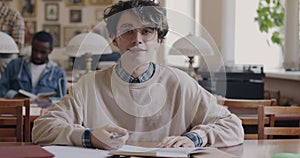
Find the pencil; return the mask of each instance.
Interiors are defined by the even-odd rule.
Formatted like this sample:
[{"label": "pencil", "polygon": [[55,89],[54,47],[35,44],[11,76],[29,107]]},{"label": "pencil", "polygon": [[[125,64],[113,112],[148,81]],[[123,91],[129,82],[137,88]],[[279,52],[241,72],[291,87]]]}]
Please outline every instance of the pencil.
[{"label": "pencil", "polygon": [[[117,134],[116,135],[112,135],[111,134],[110,139],[117,139],[126,135],[126,134]],[[131,135],[133,133],[129,132],[128,134]]]}]

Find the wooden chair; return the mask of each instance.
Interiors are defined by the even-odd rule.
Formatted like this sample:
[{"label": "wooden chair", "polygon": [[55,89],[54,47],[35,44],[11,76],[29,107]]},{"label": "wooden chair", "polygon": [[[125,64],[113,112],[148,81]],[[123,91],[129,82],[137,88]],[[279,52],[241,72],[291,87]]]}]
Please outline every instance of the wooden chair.
[{"label": "wooden chair", "polygon": [[[222,105],[227,106],[230,111],[238,116],[241,120],[245,131],[245,135],[244,139],[258,139],[258,131],[257,133],[256,128],[258,125],[258,107],[263,106],[272,106],[276,105],[276,100],[274,99],[263,99],[259,100],[231,99],[222,99],[217,102]],[[255,131],[250,133],[246,131],[245,127],[249,127],[255,126]],[[266,117],[264,119],[265,123],[269,123],[269,119],[270,118]]]},{"label": "wooden chair", "polygon": [[[276,115],[300,115],[300,107],[290,107],[280,106],[266,107],[260,106],[258,109],[259,126],[258,129],[259,139],[263,139],[267,137],[264,136],[299,136],[300,138],[300,127],[276,127],[274,126],[275,122],[275,119]],[[264,123],[263,118],[269,115],[271,119],[269,121],[270,127],[266,127]]]},{"label": "wooden chair", "polygon": [[[30,118],[29,120],[30,114],[30,103],[29,99],[0,99],[0,141],[5,141],[30,142]],[[25,109],[25,114],[23,117],[23,109]]]},{"label": "wooden chair", "polygon": [[277,103],[277,105],[280,105],[281,101],[280,103],[281,94],[280,96],[280,90],[274,90],[268,89],[270,90],[264,90],[264,99],[276,99]]}]

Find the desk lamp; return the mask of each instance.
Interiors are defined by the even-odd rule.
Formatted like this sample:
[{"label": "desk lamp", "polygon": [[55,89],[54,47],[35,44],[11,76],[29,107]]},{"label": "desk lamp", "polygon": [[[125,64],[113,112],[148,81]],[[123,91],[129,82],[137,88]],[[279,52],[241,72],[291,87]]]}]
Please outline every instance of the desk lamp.
[{"label": "desk lamp", "polygon": [[13,38],[7,34],[3,32],[0,32],[0,53],[3,54],[19,53],[18,47]]},{"label": "desk lamp", "polygon": [[183,55],[188,57],[189,59],[189,64],[187,72],[189,75],[195,79],[197,79],[197,75],[193,67],[194,60],[194,56],[202,56],[213,55],[213,50],[211,46],[208,42],[207,40],[200,36],[196,36],[190,34],[186,36],[181,38],[174,42],[171,49],[170,50],[169,54],[172,55]]},{"label": "desk lamp", "polygon": [[69,56],[74,57],[79,57],[83,55],[85,55],[86,61],[86,72],[90,72],[91,71],[92,57],[94,55],[108,54],[112,53],[109,43],[105,38],[98,34],[91,32],[89,33],[82,33],[75,36],[71,39],[66,48],[66,51]]},{"label": "desk lamp", "polygon": [[2,73],[3,72],[11,58],[8,58],[12,55],[10,54],[19,53],[19,50],[17,45],[12,37],[7,34],[3,32],[0,32],[0,78]]}]

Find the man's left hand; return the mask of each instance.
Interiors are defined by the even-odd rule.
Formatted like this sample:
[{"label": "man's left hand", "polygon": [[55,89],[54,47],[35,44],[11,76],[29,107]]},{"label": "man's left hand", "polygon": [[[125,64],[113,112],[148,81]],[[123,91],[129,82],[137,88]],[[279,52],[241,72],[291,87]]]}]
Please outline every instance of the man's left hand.
[{"label": "man's left hand", "polygon": [[159,147],[164,148],[170,148],[175,147],[173,148],[182,147],[195,147],[194,142],[192,140],[185,136],[169,136],[171,137],[167,137],[163,139],[163,141],[158,144]]}]

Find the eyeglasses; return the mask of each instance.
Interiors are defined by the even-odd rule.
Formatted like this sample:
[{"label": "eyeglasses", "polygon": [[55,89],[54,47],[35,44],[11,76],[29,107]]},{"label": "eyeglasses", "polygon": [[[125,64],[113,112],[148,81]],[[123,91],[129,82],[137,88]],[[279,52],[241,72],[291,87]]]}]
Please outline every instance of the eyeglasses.
[{"label": "eyeglasses", "polygon": [[127,27],[129,26],[124,26],[119,30],[119,34],[118,36],[122,39],[127,40],[131,40],[136,36],[138,32],[142,35],[142,39],[145,41],[149,41],[154,39],[157,31],[156,32],[156,28],[149,27],[139,28],[134,28],[131,26]]}]

